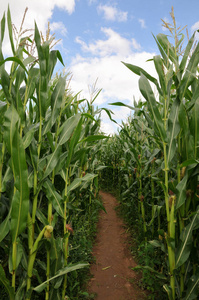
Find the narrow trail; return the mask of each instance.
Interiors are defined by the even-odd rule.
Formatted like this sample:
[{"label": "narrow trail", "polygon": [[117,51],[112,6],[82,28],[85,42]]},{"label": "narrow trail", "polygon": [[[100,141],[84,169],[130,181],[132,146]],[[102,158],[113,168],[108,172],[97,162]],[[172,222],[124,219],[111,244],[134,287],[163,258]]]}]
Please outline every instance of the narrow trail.
[{"label": "narrow trail", "polygon": [[126,233],[123,222],[116,214],[115,208],[118,204],[116,198],[108,193],[100,192],[107,215],[103,210],[100,214],[96,242],[93,249],[93,254],[97,262],[91,266],[91,273],[93,277],[89,283],[89,292],[97,295],[95,299],[98,300],[138,300],[147,299],[145,294],[138,286],[139,275],[130,268],[136,266],[136,262],[132,258],[129,248],[129,237]]}]

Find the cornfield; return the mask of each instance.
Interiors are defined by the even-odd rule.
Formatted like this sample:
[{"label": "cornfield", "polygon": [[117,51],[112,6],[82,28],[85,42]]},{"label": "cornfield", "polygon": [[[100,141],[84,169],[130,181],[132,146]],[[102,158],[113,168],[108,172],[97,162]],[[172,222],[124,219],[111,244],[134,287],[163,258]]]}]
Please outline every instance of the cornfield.
[{"label": "cornfield", "polygon": [[[105,164],[111,167],[103,171],[102,178],[109,178],[107,185],[118,189],[121,204],[127,219],[131,225],[136,223],[139,227],[139,231],[145,252],[153,245],[152,262],[160,250],[161,261],[152,265],[146,260],[140,268],[156,275],[160,279],[169,299],[197,299],[199,292],[199,237],[198,233],[199,223],[199,197],[198,193],[199,183],[199,171],[198,166],[199,152],[198,148],[199,142],[199,83],[198,78],[199,44],[194,44],[194,34],[189,40],[186,48],[182,52],[182,44],[185,38],[181,29],[176,29],[175,17],[172,11],[173,27],[166,24],[174,38],[174,46],[165,34],[158,34],[155,38],[160,54],[152,58],[157,74],[157,79],[138,66],[123,63],[128,69],[139,76],[139,89],[144,99],[134,103],[133,115],[122,127],[119,133],[109,140],[104,147],[102,155]],[[129,106],[117,101],[111,105],[124,106]]]},{"label": "cornfield", "polygon": [[[185,37],[181,30],[176,29],[174,14],[172,14],[174,26],[166,24],[174,38],[174,46],[165,34],[158,34],[155,38],[160,54],[152,58],[157,74],[157,79],[143,69],[129,63],[123,63],[128,69],[139,76],[139,86],[143,99],[134,103],[134,108],[117,101],[111,105],[126,106],[133,110],[133,116],[123,123],[119,132],[112,137],[105,136],[100,130],[100,116],[102,109],[95,108],[94,102],[99,92],[90,100],[81,99],[70,91],[68,74],[54,75],[55,66],[58,60],[63,64],[61,53],[51,48],[53,38],[48,36],[45,41],[35,22],[34,37],[24,36],[24,32],[19,31],[17,43],[14,42],[11,16],[9,8],[1,21],[0,54],[0,205],[0,283],[1,299],[56,299],[67,299],[78,284],[79,270],[88,270],[88,261],[81,261],[83,250],[88,242],[85,235],[86,231],[90,232],[99,209],[103,208],[98,196],[100,186],[117,190],[121,208],[130,227],[137,225],[140,246],[138,252],[146,253],[151,251],[151,256],[146,254],[138,269],[142,269],[143,273],[155,276],[170,300],[181,299],[188,300],[197,299],[199,283],[199,192],[199,82],[198,77],[199,43],[195,44],[194,33],[183,52],[182,47]],[[6,23],[13,56],[4,58],[2,49]],[[83,300],[87,295],[79,291],[78,297]],[[104,108],[111,120],[111,111]],[[11,65],[8,72],[7,63]]]},{"label": "cornfield", "polygon": [[[68,273],[73,271],[73,277],[77,276],[76,270],[88,267],[88,263],[71,262],[69,252],[80,245],[71,246],[70,242],[74,230],[81,235],[82,224],[89,229],[93,219],[93,215],[101,204],[98,200],[98,173],[99,167],[97,141],[107,137],[99,133],[100,123],[100,109],[94,109],[93,103],[98,94],[90,101],[84,99],[78,100],[78,95],[73,95],[69,89],[67,76],[59,75],[54,76],[53,72],[58,59],[63,65],[63,61],[59,51],[51,49],[52,38],[43,39],[35,23],[34,40],[29,36],[25,37],[20,30],[16,46],[13,37],[13,29],[9,7],[7,14],[7,21],[10,43],[13,55],[4,59],[2,51],[6,22],[5,13],[1,21],[0,58],[0,124],[1,128],[0,139],[0,191],[1,195],[0,226],[0,280],[8,294],[10,299],[36,299],[37,292],[44,299],[65,299],[68,293]],[[11,63],[10,73],[5,66],[7,62]],[[86,244],[82,236],[81,243]],[[3,299],[3,291],[0,298]],[[35,53],[31,50],[36,48]]]}]

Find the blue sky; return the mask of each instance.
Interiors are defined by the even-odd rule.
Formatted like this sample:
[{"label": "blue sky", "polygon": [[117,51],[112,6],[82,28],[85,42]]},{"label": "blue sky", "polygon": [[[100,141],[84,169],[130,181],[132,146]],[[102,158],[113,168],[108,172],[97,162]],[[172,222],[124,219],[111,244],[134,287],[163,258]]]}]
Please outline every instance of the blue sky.
[{"label": "blue sky", "polygon": [[[159,53],[152,34],[156,35],[161,32],[166,34],[170,34],[162,26],[161,18],[168,22],[172,21],[170,16],[171,8],[173,5],[177,25],[182,27],[186,25],[190,35],[199,27],[199,0],[193,0],[188,1],[184,0],[117,0],[57,0],[3,0],[1,4],[1,9],[0,16],[6,10],[9,2],[13,22],[18,29],[26,6],[28,10],[24,25],[24,28],[34,28],[34,20],[36,20],[38,27],[45,34],[48,22],[50,22],[51,32],[55,33],[56,39],[62,39],[56,46],[61,52],[66,68],[66,72],[70,71],[72,75],[71,84],[71,88],[74,93],[81,92],[79,98],[85,97],[90,98],[90,91],[97,79],[96,89],[103,89],[95,102],[98,107],[109,107],[115,114],[113,117],[120,123],[125,120],[130,113],[129,109],[107,106],[111,102],[121,101],[132,106],[134,97],[137,101],[140,96],[138,85],[138,77],[129,71],[121,62],[122,61],[138,65],[142,67],[155,76],[155,71],[152,62],[145,62],[150,58]],[[116,130],[116,126],[108,120],[107,116],[103,113],[102,118],[102,130],[110,134]],[[9,47],[8,41],[5,40],[4,49],[4,55],[6,56],[11,54]],[[61,64],[57,66],[57,70],[62,71]]]}]

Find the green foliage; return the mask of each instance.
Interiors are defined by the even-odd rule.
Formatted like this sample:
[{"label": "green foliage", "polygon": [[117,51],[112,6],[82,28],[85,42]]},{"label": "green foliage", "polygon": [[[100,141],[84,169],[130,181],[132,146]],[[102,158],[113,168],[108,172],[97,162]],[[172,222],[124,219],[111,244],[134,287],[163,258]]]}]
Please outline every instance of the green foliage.
[{"label": "green foliage", "polygon": [[[179,299],[196,299],[198,295],[198,277],[197,272],[199,257],[199,241],[197,232],[198,226],[198,188],[199,184],[198,161],[198,145],[199,141],[198,128],[198,66],[199,62],[198,51],[199,43],[194,46],[194,34],[183,52],[181,48],[184,37],[179,28],[177,30],[174,15],[172,10],[173,27],[169,24],[165,23],[176,41],[173,46],[166,34],[159,34],[155,39],[161,55],[154,56],[153,60],[157,74],[157,80],[141,68],[127,63],[123,63],[128,69],[139,76],[139,87],[144,99],[134,103],[133,116],[127,122],[122,124],[122,129],[103,146],[102,161],[110,167],[102,171],[102,183],[107,185],[113,190],[117,189],[120,199],[123,214],[130,225],[137,229],[137,241],[142,245],[140,259],[144,276],[143,283],[149,282],[149,288],[156,293],[158,289],[156,280],[149,281],[149,271],[154,275],[161,274],[165,275],[165,282],[161,282],[170,300]],[[112,103],[114,105],[131,107],[121,103]],[[154,85],[157,90],[153,93]],[[154,255],[158,255],[157,260]]]},{"label": "green foliage", "polygon": [[[20,31],[17,44],[14,44],[11,15],[8,7],[7,21],[10,43],[14,57],[3,58],[2,47],[6,22],[5,13],[1,21],[0,58],[0,174],[0,279],[1,288],[5,291],[0,299],[59,299],[65,299],[66,296],[77,297],[82,293],[81,288],[84,270],[88,271],[88,264],[91,260],[91,242],[93,235],[90,225],[97,220],[97,213],[101,205],[98,196],[98,176],[100,144],[106,136],[100,134],[100,110],[94,109],[93,100],[89,103],[86,99],[80,100],[70,92],[66,85],[67,76],[53,74],[58,59],[63,64],[61,54],[56,50],[51,50],[51,38],[42,41],[39,31],[35,22],[34,42],[27,37],[23,37]],[[28,49],[33,49],[35,45],[35,53],[30,53]],[[7,64],[8,61],[12,63],[9,72]]]}]

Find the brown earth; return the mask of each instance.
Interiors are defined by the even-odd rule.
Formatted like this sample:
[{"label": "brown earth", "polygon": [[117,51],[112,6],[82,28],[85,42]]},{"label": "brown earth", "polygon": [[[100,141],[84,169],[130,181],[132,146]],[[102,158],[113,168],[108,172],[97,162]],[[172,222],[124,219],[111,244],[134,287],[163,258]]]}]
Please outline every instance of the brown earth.
[{"label": "brown earth", "polygon": [[90,294],[96,294],[96,300],[138,300],[147,299],[146,293],[137,285],[140,278],[139,274],[131,269],[131,268],[136,266],[136,263],[132,257],[129,247],[130,243],[130,237],[127,233],[123,222],[117,215],[115,209],[118,204],[116,198],[108,193],[100,192],[107,215],[103,210],[100,214],[96,242],[93,249],[93,254],[96,260],[96,263],[91,265],[90,271],[93,276],[89,283],[88,289]]}]

